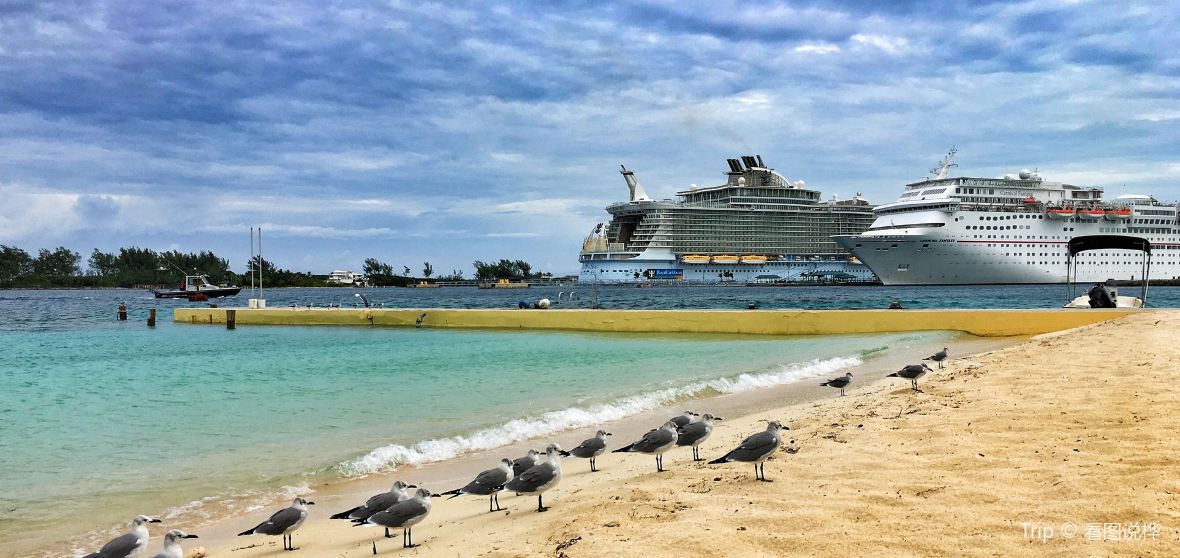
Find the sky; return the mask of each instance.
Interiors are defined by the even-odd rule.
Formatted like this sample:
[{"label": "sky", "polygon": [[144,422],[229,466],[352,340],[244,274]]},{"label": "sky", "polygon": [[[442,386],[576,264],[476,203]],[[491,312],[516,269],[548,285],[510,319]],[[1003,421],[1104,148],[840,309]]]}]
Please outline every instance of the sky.
[{"label": "sky", "polygon": [[232,2],[0,0],[0,243],[32,250],[64,245],[84,254],[131,245],[157,249],[214,250],[241,271],[250,253],[249,227],[262,227],[265,256],[281,267],[317,273],[359,268],[367,256],[418,270],[429,260],[438,273],[458,269],[471,277],[473,260],[524,259],[553,274],[575,273],[581,241],[597,223],[610,219],[603,207],[628,196],[618,165],[627,165],[653,197],[668,198],[692,185],[720,185],[728,158],[755,153],[788,178],[843,199],[860,192],[876,204],[894,200],[904,184],[922,178],[952,145],[959,149],[960,175],[995,176],[1035,167],[1047,179],[1104,187],[1108,195],[1146,193],[1168,201],[1180,200],[1180,8],[1171,2],[760,2],[655,0],[635,3],[569,2]]}]

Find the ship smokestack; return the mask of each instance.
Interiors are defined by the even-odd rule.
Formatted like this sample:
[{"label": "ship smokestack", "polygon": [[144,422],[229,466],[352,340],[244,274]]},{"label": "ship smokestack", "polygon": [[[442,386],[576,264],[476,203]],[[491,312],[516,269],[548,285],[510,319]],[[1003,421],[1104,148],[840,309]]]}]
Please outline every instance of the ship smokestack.
[{"label": "ship smokestack", "polygon": [[630,193],[630,202],[643,201],[651,201],[651,199],[635,177],[634,172],[626,169],[625,166],[621,166],[621,172],[628,186]]}]

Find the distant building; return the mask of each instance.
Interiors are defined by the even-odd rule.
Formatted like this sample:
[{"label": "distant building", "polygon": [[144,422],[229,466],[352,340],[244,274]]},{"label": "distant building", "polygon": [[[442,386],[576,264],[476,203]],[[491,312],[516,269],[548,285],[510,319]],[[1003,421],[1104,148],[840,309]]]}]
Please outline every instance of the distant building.
[{"label": "distant building", "polygon": [[327,281],[332,283],[356,285],[364,285],[366,281],[366,277],[362,274],[359,274],[352,271],[340,270],[334,270],[327,276]]}]

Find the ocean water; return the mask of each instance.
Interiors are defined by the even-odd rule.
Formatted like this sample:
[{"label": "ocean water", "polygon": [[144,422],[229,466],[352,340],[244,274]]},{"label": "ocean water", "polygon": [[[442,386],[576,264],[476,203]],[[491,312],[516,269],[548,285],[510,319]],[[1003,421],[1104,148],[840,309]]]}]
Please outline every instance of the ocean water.
[{"label": "ocean water", "polygon": [[[818,377],[911,347],[951,339],[951,333],[786,338],[701,335],[637,335],[416,329],[260,327],[235,330],[171,323],[171,308],[185,302],[156,301],[140,291],[0,291],[0,556],[39,537],[65,535],[57,522],[70,515],[84,530],[109,528],[140,512],[195,519],[216,509],[250,508],[280,493],[298,493],[314,483],[447,459],[458,454],[621,418],[695,397],[744,391]],[[708,288],[600,289],[599,302],[609,307],[735,307],[757,297],[764,307],[817,305],[826,297],[831,307],[877,306],[899,292],[860,287],[768,289]],[[557,295],[545,289],[505,292],[454,289],[368,289],[370,300],[393,306],[507,306],[518,300]],[[270,305],[352,303],[352,289],[268,290]],[[958,304],[968,296],[995,301],[999,294],[944,289],[911,296],[929,304]],[[126,301],[133,314],[128,322],[114,321],[117,303]],[[144,325],[149,307],[159,311],[157,328]]]}]

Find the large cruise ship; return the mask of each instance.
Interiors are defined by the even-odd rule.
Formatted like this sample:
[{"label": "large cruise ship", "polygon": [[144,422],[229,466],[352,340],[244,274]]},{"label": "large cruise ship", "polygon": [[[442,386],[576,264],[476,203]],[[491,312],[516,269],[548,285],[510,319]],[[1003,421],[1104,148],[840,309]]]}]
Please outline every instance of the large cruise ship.
[{"label": "large cruise ship", "polygon": [[872,206],[859,195],[848,201],[822,200],[820,192],[806,188],[802,180],[792,181],[764,164],[760,155],[729,159],[725,184],[677,192],[677,200],[653,200],[639,183],[633,172],[624,167],[621,172],[630,191],[629,200],[606,207],[612,217],[609,224],[600,223],[584,241],[579,259],[582,264],[579,281],[609,283],[645,283],[656,280],[708,283],[767,283],[803,280],[873,280],[872,273],[833,241],[831,236],[856,234],[865,230],[873,221]]},{"label": "large cruise ship", "polygon": [[[954,148],[925,181],[908,184],[897,201],[875,207],[876,221],[863,234],[835,236],[837,242],[870,267],[885,285],[1062,283],[1067,281],[1067,244],[1072,237],[1099,234],[1131,235],[1146,238],[1153,244],[1150,279],[1173,279],[1180,276],[1180,236],[1176,204],[1163,204],[1148,195],[1122,195],[1113,200],[1103,200],[1103,189],[1046,181],[1037,173],[1026,170],[999,178],[949,177],[956,153]],[[1108,279],[1142,281],[1142,253],[1123,250],[1101,250],[1079,255],[1075,281],[1096,282]]]}]

